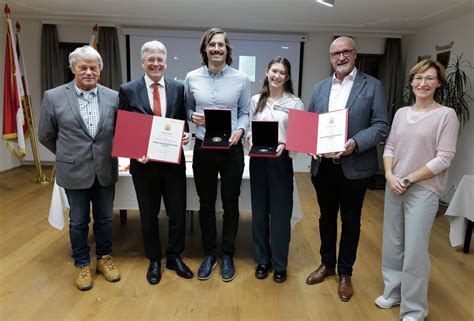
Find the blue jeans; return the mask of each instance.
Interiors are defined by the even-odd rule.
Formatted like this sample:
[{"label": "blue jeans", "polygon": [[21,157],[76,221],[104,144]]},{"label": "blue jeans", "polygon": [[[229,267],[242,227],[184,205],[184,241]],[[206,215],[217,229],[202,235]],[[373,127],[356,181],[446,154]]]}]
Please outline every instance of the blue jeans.
[{"label": "blue jeans", "polygon": [[90,188],[84,189],[65,189],[70,207],[70,215],[69,232],[72,250],[72,257],[74,261],[74,265],[80,267],[90,264],[90,260],[88,238],[91,203],[94,221],[93,226],[94,237],[96,242],[96,254],[98,257],[111,254],[112,250],[112,225],[113,203],[115,192],[115,184],[105,187],[101,186],[96,178],[94,183]]}]

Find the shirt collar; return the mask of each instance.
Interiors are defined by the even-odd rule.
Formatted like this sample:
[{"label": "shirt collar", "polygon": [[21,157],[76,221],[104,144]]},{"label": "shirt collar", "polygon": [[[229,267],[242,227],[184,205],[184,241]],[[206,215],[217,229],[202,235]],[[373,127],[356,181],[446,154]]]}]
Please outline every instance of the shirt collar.
[{"label": "shirt collar", "polygon": [[210,70],[207,65],[204,66],[204,70],[206,71],[209,76],[224,76],[226,73],[229,67],[227,64],[226,64],[222,70],[216,75],[213,74]]},{"label": "shirt collar", "polygon": [[[144,77],[146,85],[149,88],[154,82],[149,76],[145,74]],[[158,81],[159,86],[164,87],[165,87],[165,82],[164,77],[160,77],[162,78]]]},{"label": "shirt collar", "polygon": [[84,96],[88,96],[90,94],[94,94],[92,95],[97,96],[97,94],[98,86],[97,86],[91,90],[90,91],[86,91],[81,89],[77,86],[75,82],[74,81],[74,85],[76,93],[77,96],[81,96],[81,93]]},{"label": "shirt collar", "polygon": [[[344,81],[346,79],[350,81],[354,81],[357,72],[357,68],[354,67],[352,71],[342,80]],[[332,79],[332,83],[343,83],[337,79],[335,74],[334,72]]]}]

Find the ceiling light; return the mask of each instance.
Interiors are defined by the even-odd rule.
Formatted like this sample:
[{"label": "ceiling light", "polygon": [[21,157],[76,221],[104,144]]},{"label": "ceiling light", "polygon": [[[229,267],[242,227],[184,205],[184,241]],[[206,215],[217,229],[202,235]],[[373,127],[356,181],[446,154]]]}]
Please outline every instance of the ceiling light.
[{"label": "ceiling light", "polygon": [[335,0],[316,0],[316,2],[327,6],[329,7],[333,7],[334,5]]}]

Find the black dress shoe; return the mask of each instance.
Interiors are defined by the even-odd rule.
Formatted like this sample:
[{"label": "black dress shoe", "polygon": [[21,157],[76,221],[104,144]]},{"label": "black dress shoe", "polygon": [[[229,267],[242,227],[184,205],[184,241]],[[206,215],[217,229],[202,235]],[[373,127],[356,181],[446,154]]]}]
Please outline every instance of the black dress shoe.
[{"label": "black dress shoe", "polygon": [[272,267],[271,263],[267,264],[258,264],[255,271],[255,277],[259,279],[265,279],[268,275],[269,269],[270,271]]},{"label": "black dress shoe", "polygon": [[161,266],[159,261],[151,261],[146,275],[147,279],[150,284],[156,284],[160,282],[161,278]]},{"label": "black dress shoe", "polygon": [[275,270],[273,274],[273,281],[277,283],[283,283],[287,278],[287,274],[286,270],[282,270],[282,271]]},{"label": "black dress shoe", "polygon": [[194,276],[193,273],[180,257],[171,257],[173,258],[168,258],[166,264],[166,268],[171,270],[175,270],[178,276],[188,279],[192,278]]}]

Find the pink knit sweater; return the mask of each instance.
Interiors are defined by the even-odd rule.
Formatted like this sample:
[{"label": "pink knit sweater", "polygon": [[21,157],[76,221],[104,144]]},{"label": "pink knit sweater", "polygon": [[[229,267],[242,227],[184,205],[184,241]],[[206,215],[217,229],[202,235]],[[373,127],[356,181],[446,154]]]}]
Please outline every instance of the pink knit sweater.
[{"label": "pink knit sweater", "polygon": [[459,127],[459,122],[455,112],[451,107],[442,107],[426,112],[414,112],[411,107],[405,107],[401,108],[396,112],[388,139],[387,139],[384,151],[384,157],[390,156],[393,157],[393,166],[392,170],[393,174],[400,177],[404,177],[426,165],[435,175],[435,176],[417,183],[439,195],[443,192],[447,181],[448,169],[455,154]]}]

